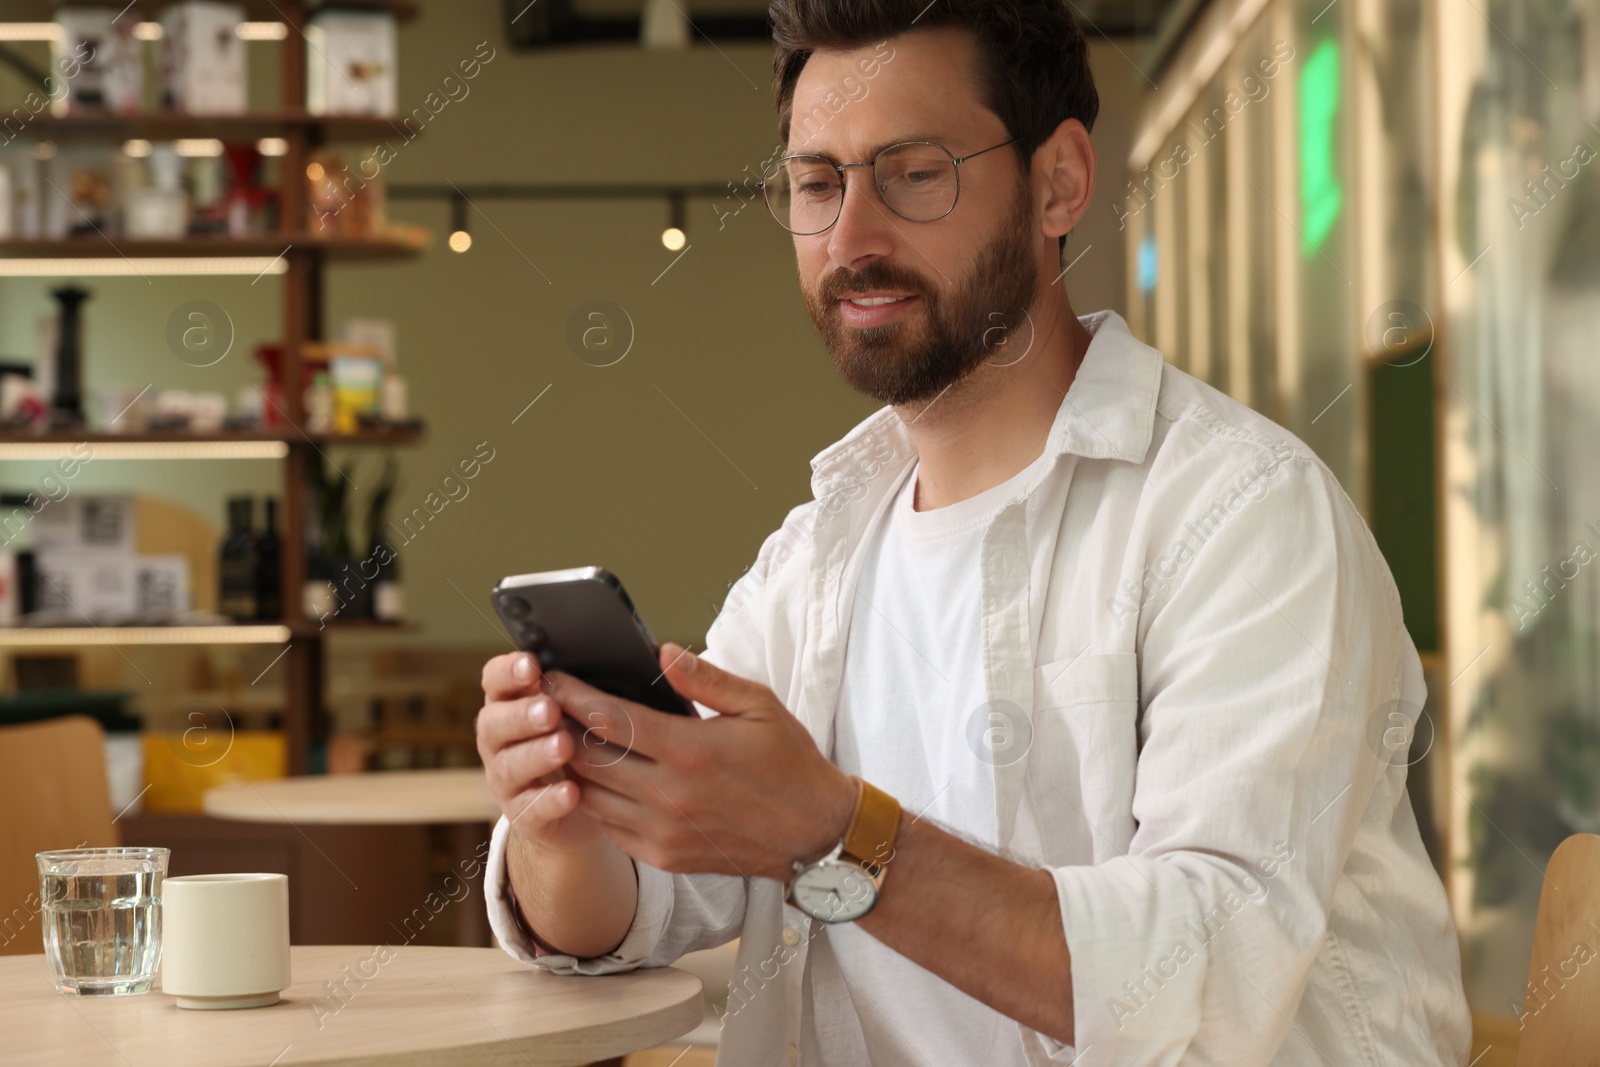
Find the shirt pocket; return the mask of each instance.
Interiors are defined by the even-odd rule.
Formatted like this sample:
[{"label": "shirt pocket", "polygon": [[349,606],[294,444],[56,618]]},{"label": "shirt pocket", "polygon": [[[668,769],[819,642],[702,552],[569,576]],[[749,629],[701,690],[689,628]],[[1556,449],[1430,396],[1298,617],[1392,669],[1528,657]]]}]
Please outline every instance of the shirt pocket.
[{"label": "shirt pocket", "polygon": [[1049,662],[1034,668],[1033,734],[1026,781],[1038,818],[1045,863],[1053,865],[1099,863],[1125,854],[1135,828],[1132,807],[1137,761],[1137,736],[1139,705],[1138,666],[1136,653],[1083,654]]}]

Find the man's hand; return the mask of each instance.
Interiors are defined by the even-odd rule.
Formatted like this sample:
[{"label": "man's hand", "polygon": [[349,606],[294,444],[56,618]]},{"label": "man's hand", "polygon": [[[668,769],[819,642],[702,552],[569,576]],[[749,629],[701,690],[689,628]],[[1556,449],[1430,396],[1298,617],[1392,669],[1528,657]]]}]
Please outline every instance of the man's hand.
[{"label": "man's hand", "polygon": [[612,952],[623,942],[637,909],[637,882],[632,860],[603,836],[598,823],[577,809],[580,784],[569,780],[564,768],[576,750],[578,733],[545,690],[548,685],[532,656],[517,652],[487,662],[482,675],[486,702],[477,720],[477,740],[489,787],[514,831],[506,840],[505,858],[512,896],[524,926],[540,949],[587,958]]},{"label": "man's hand", "polygon": [[546,682],[533,656],[520,652],[496,657],[486,664],[481,675],[486,701],[477,718],[476,737],[489,788],[514,831],[531,843],[566,851],[580,851],[602,842],[600,826],[578,809],[579,787],[563,770],[577,748],[580,731],[564,718],[559,703],[545,692]]},{"label": "man's hand", "polygon": [[820,859],[842,838],[855,807],[856,784],[825,758],[809,733],[766,686],[731,674],[670,643],[661,648],[660,664],[674,690],[720,714],[707,720],[674,716],[609,696],[562,672],[550,672],[548,693],[583,728],[580,752],[565,765],[568,773],[582,781],[578,810],[597,821],[603,834],[633,858],[672,873],[713,872],[789,880],[795,859]]}]

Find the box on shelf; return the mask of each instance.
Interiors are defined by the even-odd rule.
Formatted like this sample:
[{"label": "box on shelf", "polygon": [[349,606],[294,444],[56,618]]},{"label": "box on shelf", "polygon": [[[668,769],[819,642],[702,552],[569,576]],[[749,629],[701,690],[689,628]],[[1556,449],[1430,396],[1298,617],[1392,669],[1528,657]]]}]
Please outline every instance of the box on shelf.
[{"label": "box on shelf", "polygon": [[0,626],[14,625],[21,611],[21,598],[20,580],[16,553],[7,548],[0,548]]},{"label": "box on shelf", "polygon": [[136,543],[135,500],[131,495],[97,495],[74,493],[40,510],[32,520],[32,546],[39,550],[108,550],[132,556]]},{"label": "box on shelf", "polygon": [[350,114],[392,117],[397,109],[397,51],[396,22],[392,13],[342,10],[319,10],[309,19],[306,31],[309,46],[307,58],[307,107],[313,114],[340,115]]},{"label": "box on shelf", "polygon": [[62,7],[55,16],[60,32],[53,45],[56,70],[62,74],[67,91],[51,104],[56,115],[105,113],[134,114],[141,110],[143,90],[143,44],[134,36],[135,18],[120,18],[121,6],[74,6]]},{"label": "box on shelf", "polygon": [[336,353],[330,360],[330,374],[334,400],[333,425],[335,432],[349,434],[359,430],[362,415],[376,420],[381,414],[380,406],[384,376],[384,368],[380,358]]},{"label": "box on shelf", "polygon": [[176,619],[191,612],[190,563],[185,555],[129,555],[111,549],[42,549],[35,552],[37,602],[39,611],[60,616],[64,625],[91,623],[157,622]]},{"label": "box on shelf", "polygon": [[182,0],[163,9],[160,20],[163,30],[161,49],[161,104],[164,109],[198,115],[239,114],[247,109],[246,57],[244,43],[238,38],[238,28],[245,20],[243,6],[211,0]]},{"label": "box on shelf", "polygon": [[224,717],[223,721],[202,724],[171,732],[147,732],[143,734],[145,776],[149,787],[144,799],[146,811],[203,812],[203,798],[208,789],[236,783],[281,778],[287,775],[287,742],[281,731],[235,729],[231,718]]},{"label": "box on shelf", "polygon": [[337,152],[319,150],[312,153],[307,169],[308,194],[316,230],[325,234],[366,238],[379,236],[389,230],[386,209],[386,186],[381,172],[368,180],[350,168],[345,157]]},{"label": "box on shelf", "polygon": [[178,554],[136,556],[133,560],[135,615],[141,618],[173,618],[185,615],[192,610],[189,558]]},{"label": "box on shelf", "polygon": [[0,232],[5,235],[4,239],[35,239],[41,236],[41,208],[39,164],[32,147],[14,146],[0,147],[0,166],[6,173],[7,192],[0,199]]},{"label": "box on shelf", "polygon": [[132,557],[116,552],[68,549],[40,549],[35,552],[37,602],[40,611],[60,615],[80,625],[87,621],[132,617],[135,613],[136,599]]},{"label": "box on shelf", "polygon": [[87,145],[61,146],[44,164],[48,181],[54,188],[43,200],[43,235],[54,240],[71,236],[97,236],[115,231],[113,159],[116,152],[110,146]]}]

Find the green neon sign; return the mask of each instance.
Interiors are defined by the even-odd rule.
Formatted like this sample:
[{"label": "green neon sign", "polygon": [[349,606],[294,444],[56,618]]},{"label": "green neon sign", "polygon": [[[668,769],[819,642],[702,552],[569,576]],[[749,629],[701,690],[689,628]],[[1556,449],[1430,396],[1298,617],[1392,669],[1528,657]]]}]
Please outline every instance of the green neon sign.
[{"label": "green neon sign", "polygon": [[1303,253],[1307,256],[1318,254],[1342,211],[1343,193],[1337,177],[1335,151],[1341,84],[1341,55],[1338,43],[1330,39],[1318,45],[1302,69],[1299,81],[1299,116],[1301,211],[1303,226]]}]

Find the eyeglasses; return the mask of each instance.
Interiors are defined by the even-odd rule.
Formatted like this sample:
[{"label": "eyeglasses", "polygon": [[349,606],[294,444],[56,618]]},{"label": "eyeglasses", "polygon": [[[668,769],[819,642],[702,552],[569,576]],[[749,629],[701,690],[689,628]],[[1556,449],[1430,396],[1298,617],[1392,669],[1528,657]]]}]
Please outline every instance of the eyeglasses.
[{"label": "eyeglasses", "polygon": [[939,143],[915,141],[885,147],[871,162],[839,164],[821,155],[797,155],[782,157],[766,169],[759,184],[774,219],[790,233],[807,237],[828,230],[841,216],[845,190],[844,170],[871,166],[877,189],[885,204],[901,217],[914,222],[929,222],[944,218],[954,210],[960,191],[960,164],[1021,140],[1015,137],[999,145],[957,158]]}]

